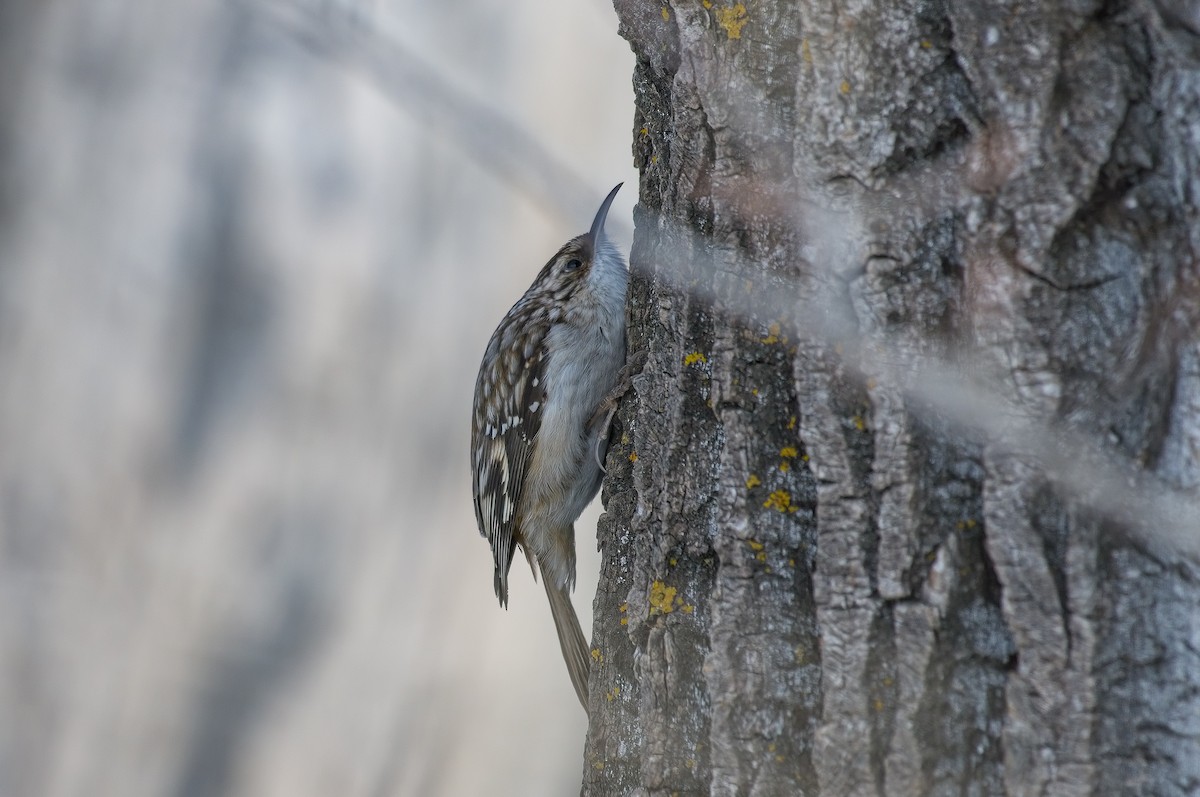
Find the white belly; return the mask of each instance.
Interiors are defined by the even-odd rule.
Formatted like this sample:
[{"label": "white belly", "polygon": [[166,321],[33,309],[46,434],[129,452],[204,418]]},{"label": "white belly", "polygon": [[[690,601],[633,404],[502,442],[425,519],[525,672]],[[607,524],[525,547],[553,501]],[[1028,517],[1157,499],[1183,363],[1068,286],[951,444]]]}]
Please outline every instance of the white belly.
[{"label": "white belly", "polygon": [[616,328],[606,328],[594,323],[582,327],[562,324],[551,329],[549,351],[554,352],[546,366],[547,399],[521,504],[522,533],[547,572],[561,585],[574,582],[574,550],[572,525],[598,491],[603,477],[596,451],[600,436],[608,431],[599,423],[591,430],[586,427],[596,409],[614,387],[625,356],[623,311],[607,316],[621,319]]}]

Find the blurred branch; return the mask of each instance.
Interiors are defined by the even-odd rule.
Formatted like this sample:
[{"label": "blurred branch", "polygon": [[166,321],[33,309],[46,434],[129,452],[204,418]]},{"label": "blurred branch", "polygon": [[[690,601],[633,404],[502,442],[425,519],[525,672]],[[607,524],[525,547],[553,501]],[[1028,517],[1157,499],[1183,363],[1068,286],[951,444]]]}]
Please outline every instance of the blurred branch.
[{"label": "blurred branch", "polygon": [[909,352],[887,339],[866,339],[851,332],[853,319],[829,302],[802,314],[801,325],[808,332],[841,349],[847,362],[862,374],[898,388],[918,416],[950,421],[971,437],[1038,469],[1062,494],[1110,522],[1109,531],[1118,530],[1140,548],[1162,562],[1200,566],[1200,498],[1194,490],[1174,489],[1150,470],[1138,466],[1114,446],[1101,445],[1096,437],[1062,418],[1030,408],[1011,396],[999,377],[975,370],[970,372],[940,357]]},{"label": "blurred branch", "polygon": [[500,111],[483,104],[457,86],[435,66],[419,58],[396,37],[383,29],[381,23],[340,5],[281,0],[256,7],[270,23],[292,35],[314,54],[360,71],[432,134],[438,134],[468,157],[525,196],[546,215],[570,227],[593,214],[600,188],[591,184],[572,168],[554,158],[541,140]]},{"label": "blurred branch", "polygon": [[1036,467],[1060,491],[1123,530],[1136,545],[1161,562],[1200,564],[1200,502],[1194,492],[1173,489],[1148,470],[1133,467],[1118,452],[1104,449],[1062,421],[1037,416],[1004,397],[994,386],[988,386],[937,360],[902,355],[892,346],[881,353],[870,351],[858,341],[843,338],[840,342],[847,359],[863,373],[897,386],[911,402],[910,409],[920,415],[948,420],[995,449]]},{"label": "blurred branch", "polygon": [[[671,260],[660,246],[655,255],[656,276],[674,291],[694,297],[751,325],[767,319],[787,320],[797,332],[819,342],[861,378],[900,391],[912,413],[927,420],[950,422],[968,437],[1033,466],[1065,496],[1112,522],[1107,530],[1126,534],[1132,543],[1163,563],[1200,567],[1200,498],[1195,491],[1172,488],[1153,472],[1135,465],[1120,451],[1100,445],[1064,420],[1037,412],[1009,397],[1002,383],[924,351],[917,353],[885,335],[865,335],[850,306],[826,289],[812,289],[808,277],[827,287],[847,280],[846,266],[855,264],[869,221],[861,212],[835,211],[803,198],[783,200],[778,196],[761,203],[769,188],[746,191],[760,201],[754,208],[771,216],[774,224],[790,227],[801,238],[818,243],[809,274],[773,275],[771,283],[748,290],[720,290],[721,273],[753,274],[742,249],[713,251],[713,242],[680,222],[659,217],[657,234],[668,242],[669,251],[686,253],[687,261]],[[712,273],[702,276],[696,271],[701,260],[711,262]],[[788,290],[779,290],[779,278],[788,279]]]}]

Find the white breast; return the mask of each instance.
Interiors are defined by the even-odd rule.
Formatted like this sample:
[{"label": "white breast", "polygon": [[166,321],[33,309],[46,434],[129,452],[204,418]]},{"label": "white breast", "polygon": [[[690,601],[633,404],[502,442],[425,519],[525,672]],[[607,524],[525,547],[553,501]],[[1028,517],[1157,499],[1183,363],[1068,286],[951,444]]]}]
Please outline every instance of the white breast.
[{"label": "white breast", "polygon": [[603,474],[596,461],[595,449],[603,429],[585,429],[590,417],[613,389],[625,358],[625,299],[629,275],[618,251],[605,239],[594,259],[586,287],[574,296],[564,321],[552,327],[547,338],[549,356],[545,373],[547,396],[522,501],[523,529],[524,537],[561,584],[573,577],[574,561],[558,561],[559,540],[598,491]]}]

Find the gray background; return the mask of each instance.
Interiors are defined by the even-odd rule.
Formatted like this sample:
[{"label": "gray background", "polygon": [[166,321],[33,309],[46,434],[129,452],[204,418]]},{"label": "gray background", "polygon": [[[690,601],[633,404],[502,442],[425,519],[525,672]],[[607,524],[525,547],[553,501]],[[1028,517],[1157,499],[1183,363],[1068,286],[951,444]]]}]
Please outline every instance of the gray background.
[{"label": "gray background", "polygon": [[[510,611],[494,601],[489,549],[475,529],[467,473],[469,407],[479,357],[495,324],[558,245],[584,229],[608,188],[625,179],[612,216],[622,249],[628,245],[637,182],[630,155],[632,57],[604,0],[366,4],[23,1],[0,10],[0,636],[0,795],[536,795],[574,792],[580,779],[585,720],[570,689],[541,589],[517,565]],[[587,630],[596,577],[595,506],[579,523],[581,562],[576,604]]]}]

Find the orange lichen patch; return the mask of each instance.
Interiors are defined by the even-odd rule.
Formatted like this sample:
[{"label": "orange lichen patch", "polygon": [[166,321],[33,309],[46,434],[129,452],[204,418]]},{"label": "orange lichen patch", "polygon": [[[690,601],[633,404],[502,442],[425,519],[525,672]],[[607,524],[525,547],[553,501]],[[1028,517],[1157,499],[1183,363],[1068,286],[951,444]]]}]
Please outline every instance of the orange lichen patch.
[{"label": "orange lichen patch", "polygon": [[639,131],[640,135],[644,136],[648,136],[648,128],[643,126]]},{"label": "orange lichen patch", "polygon": [[705,9],[712,9],[713,3],[709,0],[702,0],[702,4]]},{"label": "orange lichen patch", "polygon": [[780,456],[784,458],[794,458],[798,456],[798,449],[795,447],[790,446],[780,449]]},{"label": "orange lichen patch", "polygon": [[630,462],[637,462],[638,460],[638,456],[636,452],[631,452],[628,458]]},{"label": "orange lichen patch", "polygon": [[690,604],[683,604],[680,608],[681,612],[688,614],[693,613],[695,607]]},{"label": "orange lichen patch", "polygon": [[779,342],[780,326],[778,323],[771,323],[768,328],[768,335],[760,340],[765,344],[773,344]]},{"label": "orange lichen patch", "polygon": [[666,585],[661,581],[652,581],[649,599],[651,614],[659,613],[668,614],[675,610],[676,587]]},{"label": "orange lichen patch", "polygon": [[747,540],[747,543],[750,548],[755,551],[761,551],[765,548],[764,544],[754,540]]},{"label": "orange lichen patch", "polygon": [[697,352],[692,352],[685,356],[684,361],[683,360],[685,366],[700,363],[707,363],[707,358],[703,353],[696,351]]},{"label": "orange lichen patch", "polygon": [[814,60],[808,39],[804,38],[801,45],[802,57],[805,63],[812,64]]},{"label": "orange lichen patch", "polygon": [[919,43],[922,49],[929,49],[933,46],[931,41],[927,39],[921,39]]},{"label": "orange lichen patch", "polygon": [[600,663],[604,660],[601,651],[597,648],[595,648],[590,651],[592,658],[595,662]]},{"label": "orange lichen patch", "polygon": [[719,8],[714,11],[717,21],[725,30],[729,39],[740,39],[742,29],[748,21],[746,8],[743,3],[739,2],[728,8]]},{"label": "orange lichen patch", "polygon": [[842,80],[839,86],[840,93],[845,94],[849,94],[852,89],[851,84],[846,80]]},{"label": "orange lichen patch", "polygon": [[670,14],[668,8],[664,7],[661,10],[661,15],[664,21],[670,21]]},{"label": "orange lichen patch", "polygon": [[865,431],[865,423],[864,419],[860,416],[857,415],[852,418],[852,421],[856,429],[860,431]]},{"label": "orange lichen patch", "polygon": [[606,695],[607,701],[612,702],[620,693],[620,686],[614,686]]},{"label": "orange lichen patch", "polygon": [[779,465],[780,471],[785,473],[790,470],[790,464],[786,461],[782,461]]}]

